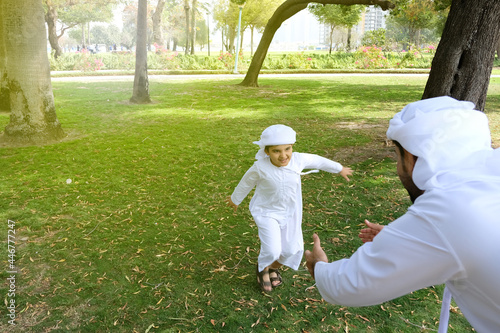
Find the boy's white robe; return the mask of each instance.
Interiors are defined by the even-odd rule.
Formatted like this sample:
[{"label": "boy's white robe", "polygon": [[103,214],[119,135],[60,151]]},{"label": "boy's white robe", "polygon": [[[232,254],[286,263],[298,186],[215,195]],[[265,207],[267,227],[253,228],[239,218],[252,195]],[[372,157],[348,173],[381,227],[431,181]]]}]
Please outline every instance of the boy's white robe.
[{"label": "boy's white robe", "polygon": [[[303,254],[303,239],[301,226],[302,220],[302,211],[301,172],[306,169],[317,169],[333,173],[339,173],[342,169],[342,165],[318,155],[294,152],[288,166],[282,167],[277,167],[272,164],[269,157],[258,159],[245,174],[231,196],[231,201],[238,206],[255,186],[255,192],[250,203],[250,211],[259,229],[259,235],[262,244],[258,262],[260,271],[277,260],[283,264],[297,270],[301,262]],[[276,254],[276,247],[272,252],[267,244],[281,244],[281,249]],[[278,226],[268,226],[274,223]]]}]

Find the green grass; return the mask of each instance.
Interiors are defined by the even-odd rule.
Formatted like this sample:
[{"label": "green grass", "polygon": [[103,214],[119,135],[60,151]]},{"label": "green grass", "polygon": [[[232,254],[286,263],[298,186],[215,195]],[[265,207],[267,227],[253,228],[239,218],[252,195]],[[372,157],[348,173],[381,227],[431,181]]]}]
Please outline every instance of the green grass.
[{"label": "green grass", "polygon": [[[323,173],[303,177],[304,216],[303,229],[308,249],[313,232],[318,232],[331,260],[349,256],[361,243],[357,236],[363,220],[386,223],[403,214],[409,202],[396,176],[392,148],[385,146],[384,134],[389,118],[407,103],[420,98],[426,78],[382,77],[339,77],[307,79],[260,79],[260,88],[242,88],[235,79],[170,81],[158,82],[151,78],[150,90],[154,105],[132,105],[127,102],[131,95],[131,82],[95,83],[53,83],[58,117],[69,137],[61,143],[41,147],[1,148],[0,215],[4,230],[2,246],[6,250],[7,219],[16,221],[16,263],[19,271],[16,282],[17,326],[13,331],[140,332],[417,332],[437,330],[442,286],[431,287],[377,306],[358,308],[331,305],[322,301],[306,269],[283,271],[285,284],[270,295],[260,294],[254,274],[259,245],[256,228],[248,211],[248,198],[235,214],[223,203],[254,159],[257,147],[253,143],[265,127],[277,123],[290,124],[297,132],[299,138],[294,150],[320,154],[355,168],[356,174],[348,184],[339,176]],[[493,78],[487,108],[494,137],[499,138],[500,80]],[[458,310],[450,315],[451,332],[472,331],[467,322]],[[10,329],[2,306],[0,330]],[[8,124],[8,114],[1,113],[0,128]],[[7,268],[7,252],[3,250],[2,264]],[[6,297],[6,284],[2,283],[0,293]],[[7,277],[3,269],[0,278],[5,282]]]}]

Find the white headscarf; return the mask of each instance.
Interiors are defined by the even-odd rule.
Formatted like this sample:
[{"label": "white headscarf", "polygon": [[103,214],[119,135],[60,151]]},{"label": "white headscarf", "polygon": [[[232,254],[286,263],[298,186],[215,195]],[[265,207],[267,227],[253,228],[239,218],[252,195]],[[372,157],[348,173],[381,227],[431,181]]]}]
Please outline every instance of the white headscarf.
[{"label": "white headscarf", "polygon": [[284,125],[279,124],[277,125],[273,125],[267,128],[262,132],[260,140],[252,143],[259,145],[260,149],[256,155],[257,160],[267,156],[265,152],[265,147],[269,146],[290,144],[294,144],[296,141],[296,133],[293,129],[289,127]]},{"label": "white headscarf", "polygon": [[487,117],[484,113],[474,110],[473,102],[459,101],[448,96],[444,96],[419,101],[409,104],[393,117],[390,121],[387,133],[388,139],[397,141],[409,152],[418,157],[413,172],[413,181],[420,189],[424,190],[439,186],[436,179],[440,174],[459,169],[466,164],[471,167],[469,160],[474,153],[486,150],[491,150],[491,139]]}]

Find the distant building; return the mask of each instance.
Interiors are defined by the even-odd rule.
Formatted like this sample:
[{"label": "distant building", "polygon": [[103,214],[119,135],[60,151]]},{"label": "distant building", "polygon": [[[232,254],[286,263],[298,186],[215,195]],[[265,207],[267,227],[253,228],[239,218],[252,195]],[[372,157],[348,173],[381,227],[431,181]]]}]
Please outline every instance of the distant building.
[{"label": "distant building", "polygon": [[324,40],[324,30],[316,18],[306,8],[285,21],[277,31],[270,46],[270,49],[288,51],[320,47]]},{"label": "distant building", "polygon": [[386,17],[390,13],[387,11],[383,11],[380,7],[376,6],[368,6],[365,11],[362,15],[362,19],[359,26],[361,34],[364,34],[365,31],[369,31],[376,30],[382,28],[386,29]]}]

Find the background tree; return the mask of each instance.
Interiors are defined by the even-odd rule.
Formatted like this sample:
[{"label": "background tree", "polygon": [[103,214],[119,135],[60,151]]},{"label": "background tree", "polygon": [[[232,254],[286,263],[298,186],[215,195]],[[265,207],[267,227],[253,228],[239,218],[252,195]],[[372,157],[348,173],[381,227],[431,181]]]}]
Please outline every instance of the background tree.
[{"label": "background tree", "polygon": [[238,6],[234,3],[228,0],[218,0],[214,7],[214,19],[216,22],[216,30],[221,31],[222,37],[222,44],[226,51],[232,52],[235,48],[234,43],[236,37],[239,12]]},{"label": "background tree", "polygon": [[165,45],[164,44],[164,41],[162,27],[162,23],[163,11],[165,7],[166,1],[167,0],[158,0],[158,2],[155,10],[152,16],[153,30],[153,42],[161,46]]},{"label": "background tree", "polygon": [[[106,25],[96,25],[91,28],[90,38],[94,44],[104,44],[108,46],[108,47],[116,45],[120,45],[121,39],[122,37],[120,29],[114,24]],[[70,37],[74,35],[73,31],[69,32]]]},{"label": "background tree", "polygon": [[1,0],[0,5],[2,19],[0,23],[1,49],[3,48],[5,57],[3,63],[6,82],[10,95],[10,108],[11,112],[9,124],[5,128],[2,140],[9,143],[20,144],[42,144],[62,139],[65,135],[57,118],[51,84],[47,47],[44,11],[40,0]]},{"label": "background tree", "polygon": [[422,99],[446,95],[462,100],[474,102],[478,110],[484,110],[485,101],[493,64],[496,45],[500,37],[500,1],[482,0],[463,0],[459,1],[453,0],[444,29],[441,40],[436,51]]},{"label": "background tree", "polygon": [[209,34],[207,23],[206,21],[202,20],[197,20],[196,25],[196,44],[200,45],[199,46],[202,51],[207,44],[208,44]]},{"label": "background tree", "polygon": [[[109,22],[113,16],[112,12],[113,6],[117,4],[120,0],[44,0],[46,14],[45,19],[48,29],[48,36],[49,42],[56,58],[62,53],[62,49],[59,44],[59,39],[64,35],[65,31],[80,24],[83,32],[83,26],[90,22]],[[56,28],[58,24],[62,26],[59,33]],[[82,44],[86,44],[84,38],[82,38]]]},{"label": "background tree", "polygon": [[190,34],[190,54],[194,55],[195,51],[196,31],[197,33],[196,24],[196,19],[198,11],[197,7],[198,5],[197,0],[192,0],[191,11],[191,25],[189,30]]},{"label": "background tree", "polygon": [[133,95],[130,100],[133,103],[150,103],[151,101],[149,93],[149,83],[147,69],[147,0],[139,0],[138,4],[137,21],[137,35],[136,58],[135,75],[133,89]]},{"label": "background tree", "polygon": [[379,29],[367,31],[365,32],[361,41],[362,46],[371,46],[375,45],[379,47],[382,47],[385,51],[386,47],[386,29],[382,28],[379,28]]},{"label": "background tree", "polygon": [[[361,17],[361,13],[365,7],[361,6],[351,5],[352,6],[338,5],[309,4],[309,11],[322,23],[329,26],[329,52],[331,55],[333,44],[333,35],[335,27],[345,27],[350,29],[360,21]],[[347,49],[350,50],[350,36],[347,43]]]},{"label": "background tree", "polygon": [[[307,0],[287,0],[278,7],[267,24],[255,54],[252,59],[250,66],[244,79],[240,84],[244,86],[258,86],[257,82],[259,73],[271,42],[276,32],[283,22],[300,11],[306,8],[313,1]],[[325,4],[333,4],[352,5],[356,4],[373,5],[377,5],[386,10],[394,6],[390,1],[384,0],[317,0],[313,2]]]},{"label": "background tree", "polygon": [[184,0],[185,21],[185,40],[186,38],[185,47],[185,54],[187,55],[189,51],[189,47],[190,33],[189,34],[190,26],[190,9],[189,0]]},{"label": "background tree", "polygon": [[243,33],[246,29],[250,29],[251,35],[251,42],[250,40],[251,48],[251,54],[253,54],[254,48],[253,42],[254,38],[254,31],[262,32],[270,18],[274,12],[283,1],[284,0],[248,0],[245,2],[245,6],[242,13],[242,23],[241,41],[243,41]]},{"label": "background tree", "polygon": [[123,10],[122,15],[122,19],[123,25],[122,32],[121,45],[125,47],[130,50],[136,45],[137,33],[137,24],[138,8],[132,4],[128,4]]},{"label": "background tree", "polygon": [[166,36],[167,44],[167,48],[175,51],[180,40],[184,40],[185,37],[184,26],[185,19],[184,15],[183,3],[173,0],[168,2],[164,11],[163,22],[163,30]]},{"label": "background tree", "polygon": [[406,29],[409,36],[409,44],[420,47],[420,35],[422,30],[425,29],[434,28],[438,22],[439,16],[433,0],[395,0],[396,7],[390,12],[391,18],[399,27],[401,29]]}]

